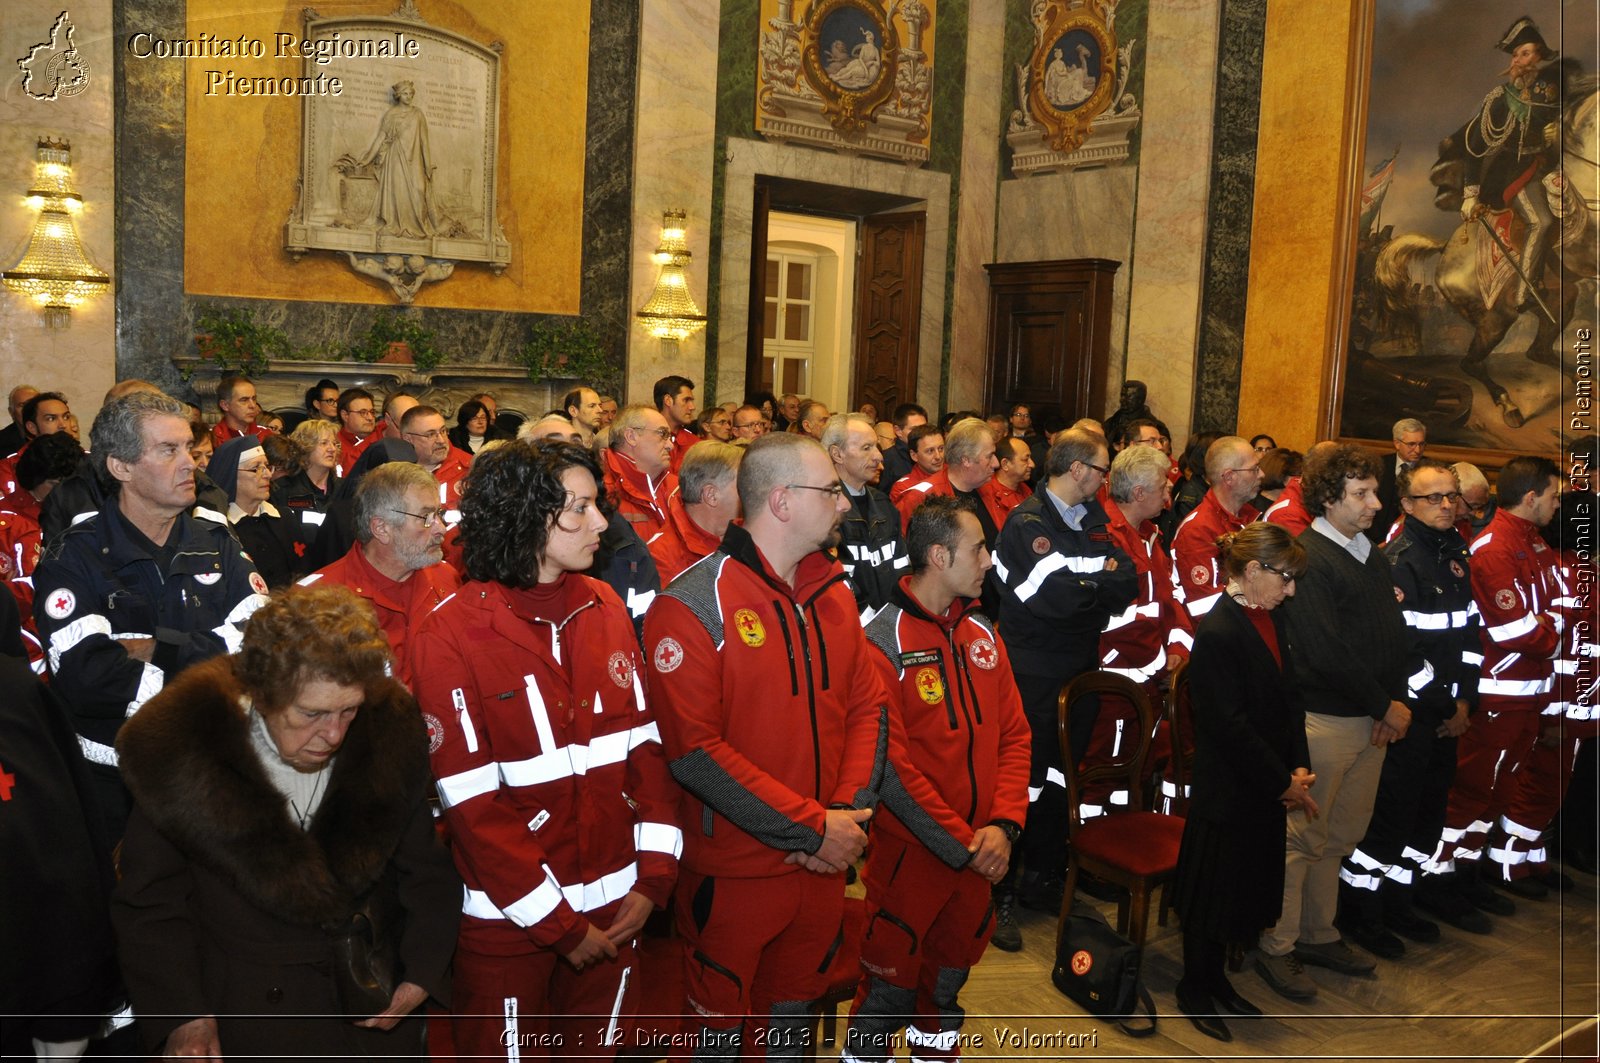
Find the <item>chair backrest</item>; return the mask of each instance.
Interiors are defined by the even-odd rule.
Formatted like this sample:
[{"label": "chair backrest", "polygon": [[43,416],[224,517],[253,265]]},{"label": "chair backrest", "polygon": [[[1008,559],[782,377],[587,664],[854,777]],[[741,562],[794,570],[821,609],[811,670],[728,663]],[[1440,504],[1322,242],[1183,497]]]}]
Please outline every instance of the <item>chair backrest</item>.
[{"label": "chair backrest", "polygon": [[[1129,811],[1148,811],[1147,762],[1155,722],[1153,709],[1142,687],[1127,677],[1103,671],[1082,673],[1069,682],[1058,695],[1058,735],[1067,782],[1069,814],[1069,831],[1076,830],[1081,821],[1079,806],[1084,787],[1107,779],[1130,793]],[[1122,700],[1133,707],[1138,723],[1132,742],[1125,742],[1112,760],[1082,771],[1070,748],[1069,723],[1072,707],[1089,698],[1101,699],[1103,712],[1105,700]]]},{"label": "chair backrest", "polygon": [[1171,792],[1166,795],[1166,812],[1183,816],[1189,802],[1189,791],[1195,746],[1193,734],[1192,704],[1189,686],[1189,662],[1185,660],[1174,673],[1166,697],[1166,711],[1171,748],[1170,765],[1167,772]]}]

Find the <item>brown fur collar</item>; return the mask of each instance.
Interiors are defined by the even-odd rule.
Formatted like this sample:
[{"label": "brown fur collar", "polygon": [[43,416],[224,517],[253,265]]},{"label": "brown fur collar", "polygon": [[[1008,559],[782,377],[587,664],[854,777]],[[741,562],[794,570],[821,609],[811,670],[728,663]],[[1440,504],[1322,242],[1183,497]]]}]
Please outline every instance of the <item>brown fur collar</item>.
[{"label": "brown fur collar", "polygon": [[357,712],[338,755],[328,789],[308,832],[296,826],[251,746],[248,718],[239,705],[230,659],[219,658],[188,669],[123,726],[117,742],[122,772],[142,814],[183,854],[220,877],[258,908],[298,924],[327,927],[344,923],[357,899],[379,879],[428,786],[427,736],[415,701],[399,683],[386,679]]}]

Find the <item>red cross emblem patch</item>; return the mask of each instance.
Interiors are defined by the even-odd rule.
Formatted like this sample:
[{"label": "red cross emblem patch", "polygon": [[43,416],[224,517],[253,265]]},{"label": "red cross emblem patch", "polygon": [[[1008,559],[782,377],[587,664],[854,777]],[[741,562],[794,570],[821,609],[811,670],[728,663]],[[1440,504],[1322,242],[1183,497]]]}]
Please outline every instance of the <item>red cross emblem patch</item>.
[{"label": "red cross emblem patch", "polygon": [[995,668],[998,662],[998,651],[993,642],[986,638],[979,638],[969,645],[969,657],[976,667],[986,670],[991,670]]}]

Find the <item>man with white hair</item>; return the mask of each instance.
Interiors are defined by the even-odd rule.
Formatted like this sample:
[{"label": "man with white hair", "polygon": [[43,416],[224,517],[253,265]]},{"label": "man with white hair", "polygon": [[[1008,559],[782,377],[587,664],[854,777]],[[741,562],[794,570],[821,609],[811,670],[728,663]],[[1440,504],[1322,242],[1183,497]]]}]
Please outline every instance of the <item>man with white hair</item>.
[{"label": "man with white hair", "polygon": [[739,514],[739,499],[736,487],[736,476],[743,449],[732,445],[708,440],[697,444],[687,450],[678,471],[679,491],[669,500],[666,526],[646,543],[664,585],[669,584],[682,571],[717,549],[728,526]]},{"label": "man with white hair", "polygon": [[1173,558],[1177,599],[1186,609],[1195,625],[1216,604],[1227,582],[1216,543],[1219,538],[1259,518],[1259,513],[1251,503],[1261,482],[1260,457],[1247,440],[1237,436],[1223,436],[1212,443],[1205,455],[1205,475],[1211,486],[1198,506],[1183,519],[1173,539]]},{"label": "man with white hair", "polygon": [[1401,516],[1397,483],[1399,473],[1409,468],[1424,456],[1426,445],[1426,426],[1419,420],[1407,417],[1396,421],[1392,430],[1393,456],[1386,456],[1381,465],[1377,496],[1382,506],[1368,533],[1369,537],[1380,543],[1387,538],[1397,518]]},{"label": "man with white hair", "polygon": [[461,585],[456,571],[443,561],[442,543],[447,532],[436,479],[424,469],[410,462],[388,462],[367,472],[354,492],[356,542],[345,556],[298,581],[305,587],[322,580],[347,586],[371,604],[394,654],[398,677],[409,685],[412,680],[407,653],[410,633],[438,605]]},{"label": "man with white hair", "polygon": [[1469,462],[1459,462],[1451,466],[1457,477],[1460,489],[1455,517],[1457,529],[1469,543],[1486,528],[1493,518],[1497,505],[1492,489],[1481,469]]},{"label": "man with white hair", "polygon": [[894,586],[908,570],[909,560],[899,515],[884,493],[870,484],[883,466],[883,456],[876,442],[874,424],[863,414],[838,414],[830,418],[821,438],[851,504],[841,521],[838,554],[862,612],[880,609],[889,602]]},{"label": "man with white hair", "polygon": [[94,793],[113,842],[121,838],[131,803],[117,770],[116,737],[123,722],[189,664],[238,650],[245,620],[266,600],[267,587],[219,515],[214,521],[190,512],[195,502],[195,464],[190,452],[191,430],[183,404],[157,391],[137,391],[103,405],[91,429],[91,460],[107,496],[100,511],[85,516],[48,543],[34,576],[36,621],[50,659],[51,687],[65,705],[91,773]]},{"label": "man with white hair", "polygon": [[604,455],[606,493],[614,502],[618,511],[633,527],[636,533],[646,542],[665,526],[670,497],[678,490],[678,478],[670,469],[673,447],[673,434],[665,416],[658,409],[642,404],[631,404],[620,411],[610,430],[610,444]]}]

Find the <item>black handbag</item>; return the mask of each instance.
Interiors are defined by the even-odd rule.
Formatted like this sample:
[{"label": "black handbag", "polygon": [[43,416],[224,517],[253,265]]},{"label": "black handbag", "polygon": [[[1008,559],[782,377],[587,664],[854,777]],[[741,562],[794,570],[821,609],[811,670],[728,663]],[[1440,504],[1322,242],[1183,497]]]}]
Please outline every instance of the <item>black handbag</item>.
[{"label": "black handbag", "polygon": [[333,975],[341,1010],[348,1018],[359,1019],[371,1018],[388,1008],[400,975],[399,945],[403,930],[404,914],[391,872],[360,900],[347,925],[334,934],[333,945],[334,966]]},{"label": "black handbag", "polygon": [[[1107,924],[1097,911],[1079,906],[1067,915],[1051,978],[1057,989],[1091,1014],[1114,1021],[1131,1037],[1146,1037],[1156,1032],[1157,1020],[1153,999],[1141,983],[1142,950]],[[1149,1022],[1149,1027],[1133,1027],[1128,1023],[1136,1018],[1141,1001]]]}]

